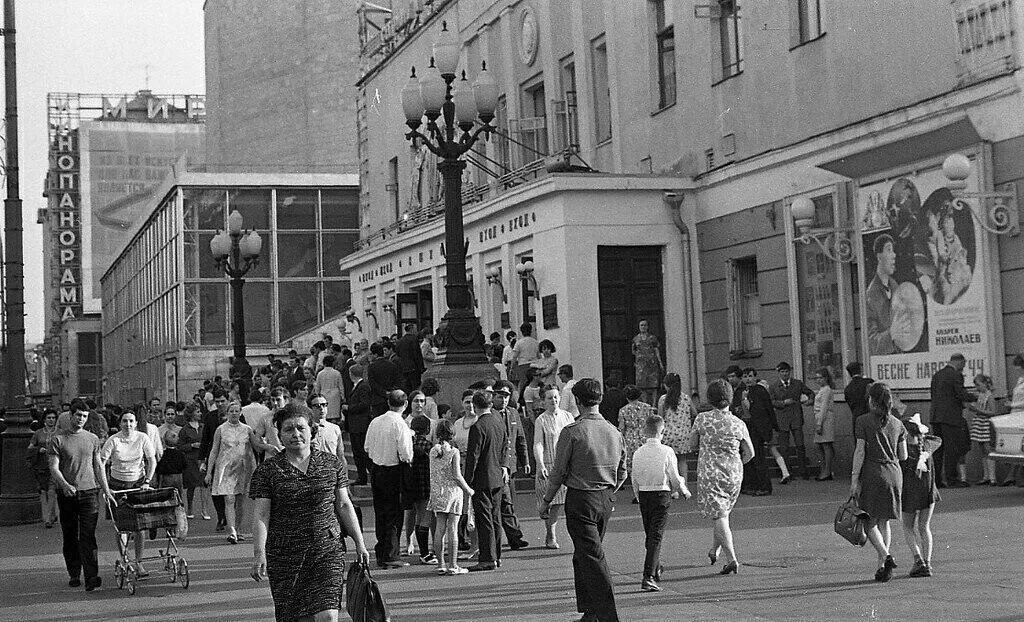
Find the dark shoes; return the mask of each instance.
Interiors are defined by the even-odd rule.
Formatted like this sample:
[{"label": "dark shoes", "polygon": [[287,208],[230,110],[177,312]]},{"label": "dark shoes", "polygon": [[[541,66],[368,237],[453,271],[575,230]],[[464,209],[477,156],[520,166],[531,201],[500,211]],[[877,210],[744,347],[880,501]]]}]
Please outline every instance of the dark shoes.
[{"label": "dark shoes", "polygon": [[780,484],[783,485],[787,485],[792,479],[792,475],[787,475],[780,480]]},{"label": "dark shoes", "polygon": [[527,548],[529,545],[528,541],[521,539],[514,542],[510,542],[509,546],[511,550],[515,551],[522,549]]},{"label": "dark shoes", "polygon": [[387,570],[395,568],[399,568],[408,567],[410,564],[407,562],[400,560],[391,560],[393,561],[378,562],[377,565],[378,569]]},{"label": "dark shoes", "polygon": [[898,567],[893,557],[890,555],[885,558],[883,566],[878,569],[875,574],[875,580],[879,582],[887,582],[891,579],[893,570]]},{"label": "dark shoes", "polygon": [[92,591],[101,586],[102,582],[102,578],[98,576],[91,578],[87,578],[85,582],[85,591]]},{"label": "dark shoes", "polygon": [[829,476],[815,478],[817,482],[818,481],[833,481],[835,477],[831,474],[827,475]]},{"label": "dark shoes", "polygon": [[497,569],[497,565],[494,563],[480,563],[468,567],[468,571],[472,572],[493,571]]},{"label": "dark shoes", "polygon": [[959,480],[947,482],[947,488],[965,488],[970,487],[970,484],[964,481]]},{"label": "dark shoes", "polygon": [[918,560],[910,571],[909,576],[914,578],[931,577],[932,573],[930,565],[922,561]]},{"label": "dark shoes", "polygon": [[641,587],[641,591],[648,592],[657,592],[663,590],[657,583],[654,577],[644,577],[642,581]]},{"label": "dark shoes", "polygon": [[76,577],[74,577],[69,579],[68,584],[69,587],[80,587],[82,584],[80,578]]},{"label": "dark shoes", "polygon": [[755,490],[748,493],[752,496],[758,497],[763,496],[768,496],[772,495],[772,490]]},{"label": "dark shoes", "polygon": [[739,565],[737,561],[733,561],[725,564],[720,572],[721,575],[735,574],[738,573],[738,567]]}]

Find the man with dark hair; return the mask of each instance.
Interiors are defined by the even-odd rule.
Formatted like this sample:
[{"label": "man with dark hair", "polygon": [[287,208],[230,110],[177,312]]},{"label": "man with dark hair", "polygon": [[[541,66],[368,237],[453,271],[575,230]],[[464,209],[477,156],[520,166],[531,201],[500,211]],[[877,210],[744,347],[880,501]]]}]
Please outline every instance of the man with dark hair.
[{"label": "man with dark hair", "polygon": [[618,414],[621,408],[626,405],[628,401],[621,387],[621,376],[616,372],[612,372],[605,381],[604,394],[602,401],[599,407],[601,415],[613,425],[617,428],[619,423],[619,418]]},{"label": "man with dark hair", "polygon": [[776,416],[769,391],[765,385],[758,381],[757,372],[754,368],[749,367],[742,370],[742,378],[744,385],[744,405],[747,416],[745,420],[754,450],[754,457],[744,465],[744,480],[742,488],[749,494],[756,496],[772,495],[772,485],[768,470],[765,453],[767,445],[772,439],[773,433],[777,428]]},{"label": "man with dark hair", "polygon": [[499,418],[506,430],[506,460],[505,465],[510,475],[509,481],[505,482],[501,492],[500,509],[502,526],[511,550],[518,550],[527,547],[529,543],[525,540],[516,516],[514,507],[513,478],[520,470],[528,476],[531,472],[525,430],[518,410],[510,404],[515,386],[507,380],[498,380],[493,384],[492,413]]},{"label": "man with dark hair", "polygon": [[573,366],[569,364],[565,364],[558,367],[557,377],[562,385],[560,395],[559,408],[569,413],[576,419],[579,415],[580,411],[572,390],[575,383]]},{"label": "man with dark hair", "polygon": [[506,429],[501,420],[491,412],[492,398],[485,390],[475,390],[472,399],[473,410],[479,417],[476,423],[470,427],[466,460],[465,479],[473,490],[472,503],[477,529],[479,544],[479,555],[477,564],[468,569],[473,572],[494,570],[500,565],[501,551],[501,500],[503,488],[510,479],[507,463],[508,442]]},{"label": "man with dark hair", "polygon": [[966,364],[966,360],[963,354],[957,353],[951,356],[947,365],[935,373],[931,379],[930,390],[931,409],[930,424],[935,432],[942,440],[942,444],[933,454],[937,487],[966,487],[970,485],[965,481],[966,467],[960,461],[970,449],[970,441],[966,421],[963,416],[965,403],[977,401],[978,396],[967,392],[964,386],[963,370]]},{"label": "man with dark hair", "polygon": [[366,432],[371,419],[370,390],[368,383],[363,378],[365,372],[363,366],[354,364],[349,367],[348,371],[353,388],[349,393],[348,403],[344,406],[346,410],[345,425],[351,440],[354,461],[356,466],[358,475],[355,485],[366,485],[368,481],[368,470],[369,460],[365,447]]},{"label": "man with dark hair", "polygon": [[581,622],[618,622],[612,581],[602,546],[603,539],[613,507],[615,493],[624,483],[627,475],[625,451],[622,434],[598,413],[602,394],[600,382],[591,378],[582,378],[572,388],[580,413],[578,420],[564,428],[558,438],[554,464],[549,475],[548,486],[539,508],[541,517],[548,518],[550,504],[560,486],[567,486],[564,509],[567,530],[574,544],[573,571],[578,611],[584,614]]},{"label": "man with dark hair", "polygon": [[769,391],[776,414],[778,429],[778,449],[785,460],[789,458],[791,437],[797,456],[797,465],[804,480],[811,479],[807,460],[803,430],[804,419],[803,404],[812,401],[816,395],[801,380],[792,377],[792,366],[784,361],[775,366],[780,378],[770,385]]},{"label": "man with dark hair", "polygon": [[870,355],[885,355],[897,353],[902,350],[893,342],[893,335],[902,333],[908,320],[902,316],[892,317],[892,298],[898,285],[893,276],[897,270],[895,244],[893,238],[886,233],[875,238],[872,249],[876,262],[875,274],[865,291],[868,347]]},{"label": "man with dark hair", "polygon": [[501,343],[501,334],[495,330],[489,336],[489,343],[485,345],[485,354],[489,359],[493,358],[500,362],[503,350],[503,347]]},{"label": "man with dark hair", "polygon": [[396,342],[395,347],[401,371],[405,381],[405,388],[408,393],[419,387],[422,374],[425,368],[415,323],[405,323],[403,336]]},{"label": "man with dark hair", "polygon": [[511,360],[507,367],[509,378],[517,383],[518,395],[522,394],[527,382],[527,372],[530,368],[530,364],[540,358],[538,340],[532,336],[533,328],[530,323],[525,322],[520,326],[521,336],[516,342],[512,350]]},{"label": "man with dark hair", "polygon": [[845,367],[851,378],[844,390],[844,396],[851,413],[851,428],[853,432],[851,436],[852,442],[856,445],[855,425],[858,417],[870,411],[867,396],[867,388],[874,383],[873,379],[863,375],[862,363],[853,360]]},{"label": "man with dark hair", "polygon": [[413,457],[412,432],[404,421],[403,415],[407,402],[407,396],[401,389],[387,391],[385,397],[389,410],[370,421],[366,432],[365,447],[371,464],[370,474],[375,520],[376,543],[375,554],[377,566],[382,569],[409,566],[407,562],[401,561],[399,551],[399,537],[404,517],[401,501],[402,478],[401,473],[401,463],[411,464]]},{"label": "man with dark hair", "polygon": [[100,455],[100,441],[96,435],[83,429],[90,416],[85,402],[77,398],[71,402],[70,431],[58,431],[47,450],[51,477],[56,484],[59,516],[63,534],[63,554],[69,577],[68,585],[73,588],[81,585],[80,573],[84,572],[86,591],[91,591],[101,585],[98,566],[98,549],[95,534],[99,510],[99,489],[109,499],[113,499],[106,478]]},{"label": "man with dark hair", "polygon": [[401,389],[404,384],[404,378],[399,367],[384,356],[384,348],[380,342],[374,342],[370,347],[370,360],[366,372],[366,380],[370,389],[370,396],[371,416],[375,417],[387,411],[387,395],[390,390]]}]

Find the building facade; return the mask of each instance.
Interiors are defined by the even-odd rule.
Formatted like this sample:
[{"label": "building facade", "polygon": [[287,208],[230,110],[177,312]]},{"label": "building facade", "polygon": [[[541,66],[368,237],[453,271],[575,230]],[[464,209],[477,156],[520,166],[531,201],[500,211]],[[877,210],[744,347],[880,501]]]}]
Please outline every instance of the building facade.
[{"label": "building facade", "polygon": [[[697,391],[731,364],[754,368],[771,381],[778,362],[789,361],[804,378],[827,366],[842,389],[846,363],[861,360],[869,374],[896,387],[908,407],[927,416],[929,376],[956,350],[968,355],[967,385],[979,371],[993,376],[999,395],[1007,388],[1007,360],[1024,348],[1024,242],[1009,229],[993,234],[993,203],[955,198],[940,165],[953,153],[969,157],[968,190],[1017,189],[1024,136],[1020,71],[1020,3],[962,0],[941,4],[920,0],[883,5],[865,0],[769,2],[720,0],[698,5],[672,0],[626,3],[605,1],[397,2],[383,25],[364,18],[359,112],[362,230],[361,249],[344,262],[354,272],[352,301],[364,316],[405,318],[394,305],[422,292],[429,279],[416,271],[440,242],[436,162],[407,142],[399,94],[413,65],[423,72],[444,21],[458,33],[469,81],[484,60],[499,84],[498,131],[478,152],[464,179],[470,268],[485,332],[531,317],[517,302],[518,278],[508,267],[529,254],[540,290],[564,292],[569,313],[597,306],[601,313],[573,316],[587,327],[549,333],[538,317],[539,334],[552,337],[581,375],[603,376],[632,364],[624,349],[636,326],[604,320],[615,306],[611,277],[601,273],[609,240],[589,232],[575,237],[572,213],[555,207],[577,193],[600,207],[576,214],[584,222],[596,217],[629,265],[643,264],[647,246],[659,256],[664,275],[659,287],[668,368]],[[521,234],[491,259],[490,231],[513,228],[520,212],[544,226]],[[807,238],[794,220],[791,205],[814,202],[810,228],[834,234]],[[852,447],[850,414],[840,398],[837,448],[846,460]],[[571,187],[578,175],[547,174],[568,157],[603,199]],[[434,322],[443,311],[437,254],[430,296]],[[626,277],[624,299],[650,302],[641,279]],[[503,298],[484,270],[499,258]],[[644,180],[623,193],[611,189],[622,174]],[[532,204],[542,187],[562,200]],[[562,245],[542,241],[548,231],[562,231]],[[893,284],[879,293],[876,275]]]},{"label": "building facade", "polygon": [[48,198],[47,208],[39,212],[38,221],[43,224],[45,281],[44,286],[46,338],[44,355],[48,361],[48,386],[64,401],[76,396],[98,397],[101,391],[100,302],[100,275],[109,267],[114,256],[126,244],[128,231],[143,215],[143,206],[177,159],[188,152],[194,161],[201,162],[204,139],[204,97],[200,95],[157,95],[145,89],[134,94],[49,93],[48,98],[50,165],[44,193]]},{"label": "building facade", "polygon": [[259,357],[289,349],[291,339],[349,308],[349,276],[339,268],[339,260],[352,249],[358,237],[357,183],[354,175],[314,174],[254,174],[187,172],[182,166],[163,182],[147,205],[147,216],[134,227],[128,243],[103,276],[103,399],[125,404],[157,395],[163,399],[183,399],[191,396],[204,379],[229,375],[232,309],[228,281],[213,259],[209,243],[218,230],[226,230],[228,215],[237,209],[243,216],[245,228],[257,231],[264,240],[258,264],[245,276],[243,315],[250,360],[256,365]]},{"label": "building facade", "polygon": [[209,108],[207,120],[207,162],[211,170],[230,172],[289,172],[356,173],[355,82],[358,76],[358,40],[356,10],[360,3],[355,0],[298,0],[284,3],[276,0],[207,0],[204,4],[206,79]]}]

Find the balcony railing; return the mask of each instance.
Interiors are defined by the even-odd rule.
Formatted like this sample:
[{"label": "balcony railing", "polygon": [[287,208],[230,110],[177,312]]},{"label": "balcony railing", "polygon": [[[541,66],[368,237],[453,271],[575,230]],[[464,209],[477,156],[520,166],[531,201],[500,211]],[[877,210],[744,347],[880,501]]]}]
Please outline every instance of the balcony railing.
[{"label": "balcony railing", "polygon": [[1016,47],[1016,9],[1013,0],[953,0],[951,7],[957,34],[957,70],[960,83],[967,84],[1012,71],[1018,67]]}]

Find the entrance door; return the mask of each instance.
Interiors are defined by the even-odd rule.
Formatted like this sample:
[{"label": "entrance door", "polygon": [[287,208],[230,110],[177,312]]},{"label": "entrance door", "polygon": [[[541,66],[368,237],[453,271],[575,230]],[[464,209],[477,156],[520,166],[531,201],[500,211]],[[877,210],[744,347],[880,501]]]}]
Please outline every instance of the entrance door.
[{"label": "entrance door", "polygon": [[405,323],[414,323],[418,329],[428,328],[433,329],[433,309],[432,292],[431,288],[426,288],[407,293],[396,294],[396,316],[397,332],[402,335]]},{"label": "entrance door", "polygon": [[632,338],[638,333],[639,320],[648,320],[650,332],[658,337],[663,362],[665,355],[665,345],[662,270],[662,246],[598,246],[599,304],[601,319],[602,364],[604,379],[616,371],[626,384],[635,382],[634,360],[631,349]]}]

